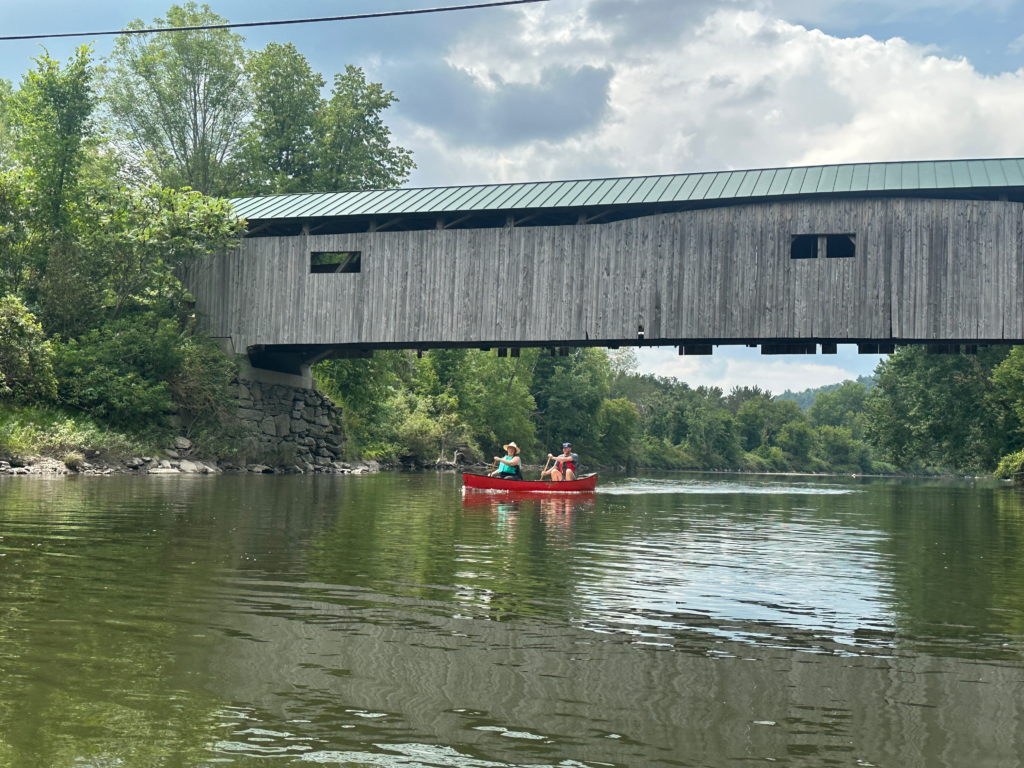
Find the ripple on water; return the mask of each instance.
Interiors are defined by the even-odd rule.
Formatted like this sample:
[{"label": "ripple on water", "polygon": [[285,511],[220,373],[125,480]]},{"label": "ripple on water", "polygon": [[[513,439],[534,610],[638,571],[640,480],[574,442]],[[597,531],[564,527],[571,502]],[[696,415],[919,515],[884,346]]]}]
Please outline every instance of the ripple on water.
[{"label": "ripple on water", "polygon": [[597,488],[599,493],[617,495],[676,494],[720,494],[785,495],[843,495],[856,493],[860,491],[838,485],[768,481],[737,482],[736,480],[708,481],[665,479],[632,479],[627,481],[601,485]]}]

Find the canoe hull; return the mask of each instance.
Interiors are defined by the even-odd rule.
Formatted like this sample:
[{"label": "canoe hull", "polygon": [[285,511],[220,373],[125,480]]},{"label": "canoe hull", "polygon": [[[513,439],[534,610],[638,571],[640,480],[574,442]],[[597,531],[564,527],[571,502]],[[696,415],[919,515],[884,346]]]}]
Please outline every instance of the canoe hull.
[{"label": "canoe hull", "polygon": [[502,491],[548,493],[568,493],[591,492],[595,490],[597,474],[590,474],[572,481],[519,481],[503,480],[498,478],[468,473],[463,473],[464,489],[483,491]]}]

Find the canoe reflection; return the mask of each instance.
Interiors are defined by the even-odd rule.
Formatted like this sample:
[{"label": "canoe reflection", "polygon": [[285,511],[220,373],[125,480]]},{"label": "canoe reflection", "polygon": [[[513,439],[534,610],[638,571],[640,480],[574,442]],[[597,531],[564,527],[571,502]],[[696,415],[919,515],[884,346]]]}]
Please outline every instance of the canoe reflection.
[{"label": "canoe reflection", "polygon": [[538,509],[544,513],[561,514],[592,510],[596,502],[596,494],[592,492],[577,493],[569,495],[547,497],[532,493],[503,492],[499,493],[467,492],[462,495],[463,510],[496,510],[503,507],[524,511]]}]

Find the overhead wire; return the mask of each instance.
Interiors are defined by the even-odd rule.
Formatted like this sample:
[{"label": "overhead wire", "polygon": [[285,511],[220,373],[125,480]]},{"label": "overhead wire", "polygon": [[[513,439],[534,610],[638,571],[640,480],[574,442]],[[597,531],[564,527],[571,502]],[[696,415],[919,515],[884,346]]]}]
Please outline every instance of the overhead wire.
[{"label": "overhead wire", "polygon": [[111,31],[56,33],[26,35],[0,36],[0,42],[7,41],[36,40],[63,38],[150,34],[169,32],[179,32],[276,26],[348,21],[419,15],[509,6],[514,6],[549,2],[551,0],[494,0],[496,1],[453,6],[446,6],[427,8],[299,19],[253,22],[247,22],[171,27],[161,27],[138,29],[126,29]]}]

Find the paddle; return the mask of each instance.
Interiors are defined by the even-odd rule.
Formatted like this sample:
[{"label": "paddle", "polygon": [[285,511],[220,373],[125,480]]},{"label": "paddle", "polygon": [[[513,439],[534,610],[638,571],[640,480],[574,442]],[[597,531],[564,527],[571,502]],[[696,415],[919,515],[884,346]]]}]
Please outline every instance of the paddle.
[{"label": "paddle", "polygon": [[551,460],[551,457],[549,453],[549,456],[547,460],[543,470],[542,469],[541,478],[539,479],[543,480],[544,478],[545,473],[547,472],[548,466]]}]

